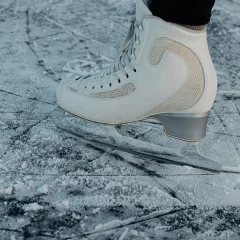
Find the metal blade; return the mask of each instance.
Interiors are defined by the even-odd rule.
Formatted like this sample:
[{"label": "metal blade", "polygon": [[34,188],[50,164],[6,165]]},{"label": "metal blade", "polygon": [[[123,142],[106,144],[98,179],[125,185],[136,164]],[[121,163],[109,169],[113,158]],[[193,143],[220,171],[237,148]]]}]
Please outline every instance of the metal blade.
[{"label": "metal blade", "polygon": [[180,152],[170,148],[168,149],[162,147],[157,145],[144,143],[144,145],[140,144],[140,140],[133,140],[128,137],[117,138],[112,134],[106,133],[108,134],[100,136],[91,131],[86,131],[86,127],[80,126],[82,125],[77,126],[71,123],[66,119],[64,110],[57,108],[52,114],[52,119],[58,128],[62,129],[71,136],[76,139],[78,139],[97,146],[110,148],[132,154],[144,159],[145,158],[153,160],[157,162],[165,163],[170,164],[182,166],[190,166],[196,168],[213,172],[221,172],[222,168],[221,164],[211,159],[209,159],[199,154],[197,148],[196,143],[186,143],[186,146],[183,147]]}]

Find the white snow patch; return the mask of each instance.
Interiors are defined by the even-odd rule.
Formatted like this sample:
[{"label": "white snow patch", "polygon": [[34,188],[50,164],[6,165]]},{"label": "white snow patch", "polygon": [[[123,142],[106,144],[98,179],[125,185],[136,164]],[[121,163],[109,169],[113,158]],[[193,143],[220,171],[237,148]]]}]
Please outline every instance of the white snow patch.
[{"label": "white snow patch", "polygon": [[13,187],[9,187],[6,189],[0,189],[0,193],[2,194],[11,195],[13,190]]},{"label": "white snow patch", "polygon": [[48,185],[46,184],[36,190],[39,192],[45,194],[47,194],[49,190],[48,189]]},{"label": "white snow patch", "polygon": [[26,188],[25,184],[23,182],[19,181],[17,181],[17,182],[14,186],[15,189],[17,190],[21,190]]},{"label": "white snow patch", "polygon": [[15,235],[11,235],[10,240],[16,240]]},{"label": "white snow patch", "polygon": [[27,218],[19,218],[18,220],[17,218],[17,222],[16,226],[18,226],[18,228],[21,227],[23,227],[30,224],[30,220]]},{"label": "white snow patch", "polygon": [[27,204],[23,206],[23,210],[27,211],[25,212],[30,211],[37,211],[43,209],[43,206],[40,206],[38,203],[34,202],[36,203]]},{"label": "white snow patch", "polygon": [[183,166],[189,171],[191,171],[193,168],[189,166]]},{"label": "white snow patch", "polygon": [[5,193],[9,195],[12,194],[13,188],[14,187],[8,187],[5,191]]},{"label": "white snow patch", "polygon": [[97,209],[93,209],[92,212],[94,214],[98,213],[100,210],[100,208],[95,208]]},{"label": "white snow patch", "polygon": [[95,230],[99,230],[102,229],[103,225],[104,224],[99,224],[95,226]]},{"label": "white snow patch", "polygon": [[78,220],[81,219],[81,216],[77,215],[75,214],[77,213],[72,213],[72,216],[73,218]]},{"label": "white snow patch", "polygon": [[120,240],[124,240],[129,230],[127,227],[121,235],[119,239]]},{"label": "white snow patch", "polygon": [[26,169],[27,165],[26,161],[24,161],[21,166],[22,169]]},{"label": "white snow patch", "polygon": [[62,205],[66,207],[67,209],[69,206],[69,201],[70,200],[66,199],[62,201]]},{"label": "white snow patch", "polygon": [[138,236],[138,231],[136,230],[132,230],[130,231],[131,235],[136,236]]},{"label": "white snow patch", "polygon": [[222,169],[223,172],[229,172],[236,173],[240,173],[240,167],[235,167],[223,166]]}]

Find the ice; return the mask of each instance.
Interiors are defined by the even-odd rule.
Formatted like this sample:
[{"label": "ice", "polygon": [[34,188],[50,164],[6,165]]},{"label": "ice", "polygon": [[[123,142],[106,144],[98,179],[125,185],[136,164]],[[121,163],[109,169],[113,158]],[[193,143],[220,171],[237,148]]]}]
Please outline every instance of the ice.
[{"label": "ice", "polygon": [[[239,239],[240,193],[239,167],[240,161],[240,95],[240,51],[239,14],[240,8],[238,0],[218,0],[213,11],[213,18],[208,27],[208,36],[209,46],[218,75],[218,92],[214,107],[211,113],[206,141],[199,144],[199,151],[210,158],[214,158],[225,166],[228,173],[214,174],[193,168],[172,166],[138,158],[120,151],[106,150],[68,137],[54,125],[49,115],[57,108],[55,91],[58,84],[69,72],[67,67],[76,70],[71,76],[86,74],[90,71],[94,72],[107,66],[116,55],[115,49],[122,41],[130,25],[131,18],[134,14],[134,1],[128,0],[54,0],[48,1],[26,0],[0,0],[0,9],[0,138],[0,240],[45,239],[61,239],[65,238],[89,240],[112,239],[190,239]],[[133,137],[149,146],[161,145],[163,149],[174,148],[179,149],[182,145],[172,139],[166,139],[161,127],[149,121],[119,126],[116,130],[112,128],[99,129],[94,127],[92,131],[124,135],[126,145]],[[85,123],[84,127],[95,126],[90,123]],[[177,150],[172,154],[180,154]]]},{"label": "ice", "polygon": [[223,166],[223,171],[225,172],[240,173],[240,167],[233,167]]},{"label": "ice", "polygon": [[29,211],[36,211],[44,209],[43,208],[43,206],[41,206],[37,203],[36,202],[34,203],[28,204],[23,206],[23,208],[26,212]]},{"label": "ice", "polygon": [[49,190],[48,187],[48,185],[46,184],[42,186],[43,187],[38,188],[38,190],[40,193],[47,194]]},{"label": "ice", "polygon": [[124,240],[124,239],[126,236],[129,230],[127,227],[121,235],[119,239],[120,240]]},{"label": "ice", "polygon": [[0,193],[2,194],[11,195],[13,190],[13,188],[11,187],[6,188],[8,189],[0,189]]}]

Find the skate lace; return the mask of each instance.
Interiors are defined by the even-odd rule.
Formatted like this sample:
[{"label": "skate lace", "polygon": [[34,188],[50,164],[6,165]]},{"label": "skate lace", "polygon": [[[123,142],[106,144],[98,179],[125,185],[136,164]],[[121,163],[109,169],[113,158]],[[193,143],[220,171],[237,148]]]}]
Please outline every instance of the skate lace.
[{"label": "skate lace", "polygon": [[98,79],[102,79],[107,76],[109,76],[113,74],[119,82],[119,78],[116,73],[120,70],[128,79],[128,75],[127,72],[123,69],[127,66],[131,68],[135,73],[137,71],[136,70],[131,63],[132,60],[136,58],[135,53],[137,45],[140,45],[140,33],[143,29],[143,27],[141,23],[136,21],[134,18],[131,22],[131,25],[129,30],[125,38],[122,43],[117,49],[118,56],[113,62],[110,66],[100,72],[90,76],[88,75],[86,76],[82,76],[76,79],[77,80],[82,80],[86,79],[89,77],[93,78],[93,82]]}]

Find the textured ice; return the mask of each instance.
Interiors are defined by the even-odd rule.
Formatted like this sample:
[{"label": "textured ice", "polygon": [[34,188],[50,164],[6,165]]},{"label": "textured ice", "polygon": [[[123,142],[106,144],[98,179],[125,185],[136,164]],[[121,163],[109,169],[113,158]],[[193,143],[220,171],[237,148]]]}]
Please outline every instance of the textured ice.
[{"label": "textured ice", "polygon": [[[240,239],[240,174],[213,174],[192,168],[171,166],[137,158],[119,151],[106,151],[93,145],[80,142],[66,136],[52,122],[50,115],[57,106],[55,92],[57,85],[67,72],[62,70],[69,66],[83,73],[104,68],[115,56],[115,49],[123,39],[128,30],[131,18],[134,14],[134,0],[51,0],[47,1],[27,0],[0,0],[0,7],[0,146],[0,240],[45,239],[98,239],[138,239]],[[240,167],[240,99],[239,95],[240,87],[240,5],[238,0],[218,0],[214,9],[212,21],[208,28],[208,37],[210,49],[219,79],[219,92],[211,113],[207,139],[198,145],[202,153],[230,167]],[[160,126],[147,121],[128,125],[118,126],[117,130],[119,134],[149,143],[153,142],[164,147],[179,147],[179,143],[165,137]]]},{"label": "textured ice", "polygon": [[39,204],[35,202],[35,203],[28,204],[23,206],[23,210],[27,212],[28,211],[38,211],[42,209],[43,209],[43,207],[39,205]]}]

